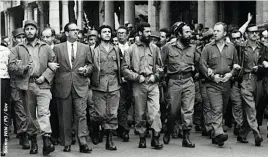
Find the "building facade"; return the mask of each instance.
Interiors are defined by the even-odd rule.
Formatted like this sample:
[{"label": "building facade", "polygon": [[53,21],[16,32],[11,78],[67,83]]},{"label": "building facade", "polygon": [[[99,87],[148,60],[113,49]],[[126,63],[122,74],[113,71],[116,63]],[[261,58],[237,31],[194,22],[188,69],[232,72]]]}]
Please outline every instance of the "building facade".
[{"label": "building facade", "polygon": [[106,0],[94,1],[72,0],[50,0],[44,1],[22,0],[3,0],[0,2],[1,20],[1,36],[6,35],[10,35],[13,30],[19,27],[22,27],[25,20],[32,19],[37,21],[41,30],[45,27],[49,26],[55,29],[56,33],[60,33],[66,23],[70,21],[75,21],[80,29],[84,29],[85,26],[96,29],[103,24],[107,24],[115,28],[119,25],[123,25],[126,21],[134,25],[141,21],[148,21],[151,25],[153,31],[165,27],[170,28],[173,23],[180,20],[194,24],[201,23],[208,27],[212,27],[215,22],[220,21],[237,26],[241,26],[247,19],[247,13],[250,12],[255,16],[252,22],[261,25],[268,22],[268,1],[205,1],[201,0],[195,1],[170,1],[162,0],[138,1],[120,0],[114,1]]}]

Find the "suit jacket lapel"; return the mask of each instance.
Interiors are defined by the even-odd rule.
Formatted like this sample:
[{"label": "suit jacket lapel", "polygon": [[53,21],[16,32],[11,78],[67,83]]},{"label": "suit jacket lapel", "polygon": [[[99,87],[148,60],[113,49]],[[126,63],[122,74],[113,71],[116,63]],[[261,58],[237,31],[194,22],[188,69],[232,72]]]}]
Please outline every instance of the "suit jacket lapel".
[{"label": "suit jacket lapel", "polygon": [[69,60],[68,50],[67,46],[67,42],[66,41],[63,45],[63,51],[65,58],[66,61],[68,66],[70,67],[70,70],[72,68]]},{"label": "suit jacket lapel", "polygon": [[[74,65],[73,69],[75,67],[81,54],[82,53],[81,48],[82,45],[78,42],[77,43],[77,47],[75,59]],[[80,50],[80,51],[79,52],[79,50]]]}]

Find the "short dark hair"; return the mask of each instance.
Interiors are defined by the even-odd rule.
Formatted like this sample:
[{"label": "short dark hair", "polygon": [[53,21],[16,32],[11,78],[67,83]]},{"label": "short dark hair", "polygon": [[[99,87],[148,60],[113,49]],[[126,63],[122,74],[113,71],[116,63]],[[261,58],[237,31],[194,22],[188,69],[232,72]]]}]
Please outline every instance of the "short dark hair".
[{"label": "short dark hair", "polygon": [[41,32],[44,32],[46,30],[50,30],[52,34],[51,36],[56,36],[55,30],[54,29],[50,27],[45,27],[47,28],[43,28],[45,29]]},{"label": "short dark hair", "polygon": [[140,30],[142,33],[145,27],[151,27],[149,23],[145,22],[140,22],[142,23],[138,24],[137,31],[139,32]]},{"label": "short dark hair", "polygon": [[170,32],[167,28],[162,28],[158,31],[161,32],[165,32],[166,33],[166,37],[170,37],[171,33]]},{"label": "short dark hair", "polygon": [[77,24],[74,22],[71,22],[67,23],[64,27],[64,32],[69,32],[69,25],[73,24]]},{"label": "short dark hair", "polygon": [[125,29],[127,34],[128,34],[128,30],[126,26],[119,26],[117,30],[118,31],[120,29]]},{"label": "short dark hair", "polygon": [[243,36],[242,32],[237,29],[233,29],[235,30],[232,30],[230,36],[234,33],[239,33],[241,38],[242,36],[243,38]]},{"label": "short dark hair", "polygon": [[218,25],[222,25],[223,27],[223,29],[226,33],[228,30],[227,29],[227,25],[223,22],[217,22],[217,24],[216,22],[214,26]]},{"label": "short dark hair", "polygon": [[110,29],[111,33],[112,34],[113,34],[113,30],[111,26],[107,25],[104,25],[100,26],[100,27],[98,31],[99,34],[101,34],[102,29],[106,28]]}]

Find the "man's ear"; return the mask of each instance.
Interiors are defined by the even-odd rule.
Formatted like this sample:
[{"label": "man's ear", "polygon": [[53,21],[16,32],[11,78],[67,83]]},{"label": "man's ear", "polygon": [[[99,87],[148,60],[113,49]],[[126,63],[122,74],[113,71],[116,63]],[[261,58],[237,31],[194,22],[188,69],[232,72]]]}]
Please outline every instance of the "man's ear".
[{"label": "man's ear", "polygon": [[140,30],[139,33],[140,37],[142,34],[142,32]]},{"label": "man's ear", "polygon": [[67,37],[68,35],[68,33],[66,32],[64,32]]}]

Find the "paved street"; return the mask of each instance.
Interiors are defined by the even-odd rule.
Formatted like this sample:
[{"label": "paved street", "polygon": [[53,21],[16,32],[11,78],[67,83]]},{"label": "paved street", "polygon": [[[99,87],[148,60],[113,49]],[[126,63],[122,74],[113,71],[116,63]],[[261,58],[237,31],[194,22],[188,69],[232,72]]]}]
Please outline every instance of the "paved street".
[{"label": "paved street", "polygon": [[[181,147],[181,139],[172,139],[169,145],[164,145],[163,150],[155,150],[150,147],[150,139],[147,139],[147,149],[141,149],[137,148],[139,139],[138,136],[134,135],[133,130],[131,130],[130,138],[130,142],[125,143],[116,137],[114,137],[114,141],[118,149],[117,151],[109,151],[105,150],[105,142],[97,145],[93,145],[89,142],[93,148],[93,152],[90,154],[83,154],[79,153],[79,149],[78,145],[72,146],[72,151],[69,153],[62,152],[63,148],[62,146],[56,146],[56,150],[49,156],[54,157],[78,157],[76,156],[84,157],[88,156],[97,157],[268,157],[268,144],[266,126],[266,120],[264,123],[265,125],[261,127],[261,130],[264,140],[261,147],[255,147],[252,132],[250,134],[248,138],[249,142],[248,144],[237,143],[231,129],[228,130],[229,138],[228,140],[222,148],[220,148],[216,145],[211,144],[211,140],[201,136],[200,133],[193,132],[191,136],[192,141],[195,142],[196,146],[194,149]],[[42,141],[40,136],[38,140],[39,150],[39,155],[30,155],[28,150],[22,150],[20,145],[18,143],[18,138],[17,140],[13,134],[9,143],[8,151],[9,153],[5,156],[12,157],[36,157],[42,156]],[[161,143],[162,141],[162,135],[161,136]]]}]

